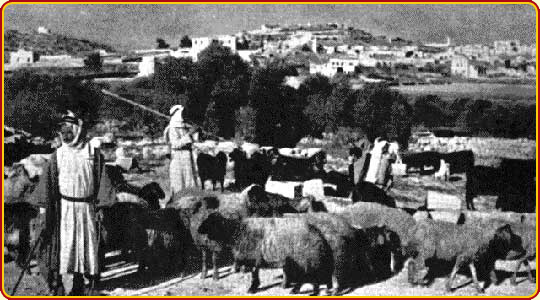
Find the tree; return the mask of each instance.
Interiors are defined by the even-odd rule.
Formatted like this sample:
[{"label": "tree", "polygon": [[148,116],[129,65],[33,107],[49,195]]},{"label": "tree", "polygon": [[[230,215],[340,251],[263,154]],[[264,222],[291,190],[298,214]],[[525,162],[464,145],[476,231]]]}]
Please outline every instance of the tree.
[{"label": "tree", "polygon": [[414,104],[414,123],[418,125],[423,125],[427,127],[433,127],[440,126],[444,125],[445,119],[446,117],[444,113],[444,105],[442,101],[439,96],[433,95],[428,95],[424,96],[419,96],[416,100]]},{"label": "tree", "polygon": [[192,41],[189,37],[188,35],[184,35],[181,40],[180,43],[180,48],[191,48],[192,46]]},{"label": "tree", "polygon": [[249,83],[249,66],[237,55],[232,53],[228,47],[224,47],[217,42],[213,42],[199,54],[199,58],[195,70],[195,74],[190,81],[190,90],[188,90],[189,101],[188,103],[189,109],[194,117],[199,116],[199,120],[201,122],[200,116],[204,116],[208,105],[211,101],[215,102],[216,115],[220,118],[219,127],[219,135],[228,138],[234,136],[235,110],[247,104],[247,94]]},{"label": "tree", "polygon": [[482,128],[482,120],[486,111],[491,108],[492,104],[490,101],[479,99],[481,100],[476,100],[469,105],[466,109],[466,123],[467,127],[475,132],[479,132]]},{"label": "tree", "polygon": [[251,77],[250,85],[248,94],[249,100],[249,105],[255,110],[255,136],[254,141],[262,145],[272,145],[276,146],[291,145],[297,137],[300,128],[296,122],[300,121],[302,109],[298,109],[299,102],[293,89],[282,85],[284,78],[290,74],[291,70],[271,63],[268,67],[255,70]]},{"label": "tree", "polygon": [[170,46],[165,40],[161,38],[157,38],[156,41],[157,45],[157,49],[168,49]]},{"label": "tree", "polygon": [[406,145],[410,134],[410,129],[412,125],[412,109],[407,102],[407,98],[398,92],[390,89],[384,84],[373,84],[371,85],[366,85],[363,89],[356,91],[353,97],[352,117],[354,126],[362,129],[371,141],[378,137],[394,140],[398,141],[401,145]]},{"label": "tree", "polygon": [[185,94],[190,87],[190,78],[195,70],[195,64],[190,59],[182,58],[176,58],[170,57],[165,60],[164,63],[157,65],[153,79],[155,90],[162,94],[171,94],[176,95]]},{"label": "tree", "polygon": [[303,83],[299,86],[298,91],[298,95],[307,106],[308,101],[307,98],[311,95],[322,94],[325,98],[331,94],[333,88],[328,77],[324,76],[320,74],[314,74],[316,75],[311,75],[307,77]]},{"label": "tree", "polygon": [[5,125],[24,130],[36,136],[50,138],[55,135],[55,127],[61,114],[69,109],[84,117],[91,127],[97,119],[103,96],[96,85],[91,82],[81,82],[68,77],[37,74],[26,72],[16,72],[10,77],[6,78],[4,94],[5,98]]}]

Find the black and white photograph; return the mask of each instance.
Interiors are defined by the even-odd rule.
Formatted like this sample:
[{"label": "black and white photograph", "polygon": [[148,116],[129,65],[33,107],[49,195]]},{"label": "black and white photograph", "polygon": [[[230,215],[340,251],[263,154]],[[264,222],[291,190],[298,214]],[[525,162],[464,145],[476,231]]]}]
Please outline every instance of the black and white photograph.
[{"label": "black and white photograph", "polygon": [[322,4],[218,3],[164,4],[140,3],[76,4],[11,2],[3,6],[3,254],[3,294],[7,296],[343,296],[347,297],[476,296],[533,297],[537,292],[536,242],[537,181],[536,145],[537,135],[537,5],[531,2],[495,3],[414,3],[391,4],[361,3]]}]

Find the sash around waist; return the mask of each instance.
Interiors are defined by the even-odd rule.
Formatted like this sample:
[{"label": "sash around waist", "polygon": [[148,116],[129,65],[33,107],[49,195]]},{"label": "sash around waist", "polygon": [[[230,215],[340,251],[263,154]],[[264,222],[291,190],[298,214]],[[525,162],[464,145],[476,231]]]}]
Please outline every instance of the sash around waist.
[{"label": "sash around waist", "polygon": [[77,197],[71,197],[63,195],[61,195],[61,198],[70,202],[78,202],[93,203],[94,197],[93,195],[86,197],[81,198]]}]

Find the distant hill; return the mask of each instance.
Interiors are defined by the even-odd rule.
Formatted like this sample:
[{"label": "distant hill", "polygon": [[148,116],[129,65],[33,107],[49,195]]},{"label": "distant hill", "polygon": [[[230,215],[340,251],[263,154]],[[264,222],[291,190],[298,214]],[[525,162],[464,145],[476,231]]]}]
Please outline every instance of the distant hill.
[{"label": "distant hill", "polygon": [[36,32],[28,33],[20,32],[16,30],[7,30],[4,34],[4,51],[15,51],[20,48],[24,48],[28,50],[32,50],[38,54],[43,55],[59,55],[64,54],[75,55],[100,49],[106,50],[108,52],[114,52],[114,48],[108,45],[98,43],[83,39],[79,39],[57,34],[40,34]]}]

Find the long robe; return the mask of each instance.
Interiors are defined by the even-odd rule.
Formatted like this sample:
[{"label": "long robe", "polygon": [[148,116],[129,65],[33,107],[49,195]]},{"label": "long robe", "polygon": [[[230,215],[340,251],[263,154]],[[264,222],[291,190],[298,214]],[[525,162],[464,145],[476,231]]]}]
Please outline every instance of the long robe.
[{"label": "long robe", "polygon": [[[59,189],[59,175],[57,165],[57,154],[55,151],[51,156],[50,161],[45,165],[41,176],[38,185],[29,199],[29,203],[46,209],[45,221],[40,225],[42,229],[41,238],[43,239],[38,252],[38,259],[41,272],[49,286],[52,290],[59,274],[60,264],[60,239],[61,195]],[[111,179],[109,175],[108,168],[104,168],[104,160],[99,151],[95,151],[94,177],[94,192],[96,196],[94,203],[97,209],[99,207],[109,206],[115,203],[116,199],[116,180]]]}]

